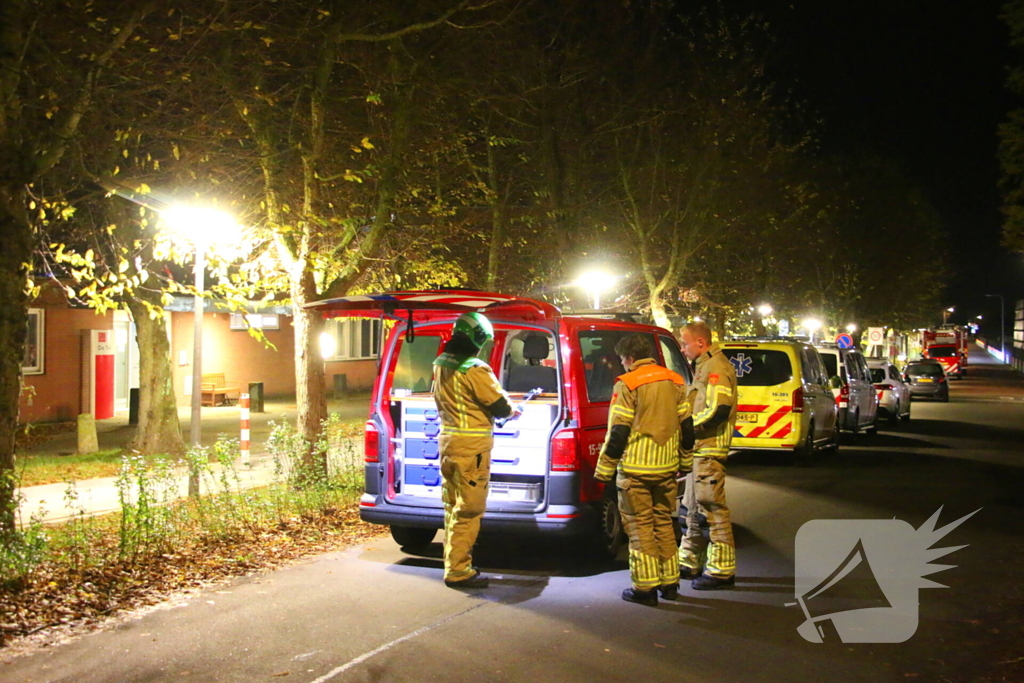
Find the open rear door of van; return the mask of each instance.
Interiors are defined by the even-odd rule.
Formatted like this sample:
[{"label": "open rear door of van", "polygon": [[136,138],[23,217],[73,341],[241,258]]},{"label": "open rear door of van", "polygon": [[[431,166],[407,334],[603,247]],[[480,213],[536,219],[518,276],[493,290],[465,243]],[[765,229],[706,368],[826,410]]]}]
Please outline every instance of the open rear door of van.
[{"label": "open rear door of van", "polygon": [[426,290],[422,291],[402,291],[363,295],[356,295],[307,303],[304,308],[321,311],[325,318],[340,317],[380,317],[418,322],[428,321],[443,315],[472,311],[497,314],[504,319],[536,320],[556,317],[561,314],[558,309],[550,304],[530,299],[495,293],[466,290]]}]

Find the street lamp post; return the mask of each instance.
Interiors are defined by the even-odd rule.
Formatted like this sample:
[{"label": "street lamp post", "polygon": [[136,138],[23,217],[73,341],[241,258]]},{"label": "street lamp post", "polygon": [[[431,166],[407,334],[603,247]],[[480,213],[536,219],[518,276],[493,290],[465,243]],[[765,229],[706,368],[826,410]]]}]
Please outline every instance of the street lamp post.
[{"label": "street lamp post", "polygon": [[947,324],[948,320],[949,314],[955,312],[955,307],[949,307],[943,310],[943,325]]},{"label": "street lamp post", "polygon": [[[163,212],[163,218],[173,232],[188,241],[194,250],[194,307],[190,444],[193,449],[201,447],[202,367],[203,328],[206,251],[211,244],[237,238],[239,229],[233,218],[222,211],[207,208],[183,206],[173,206]],[[198,473],[194,467],[189,469],[188,494],[192,497],[198,496],[200,483]]]},{"label": "street lamp post", "polygon": [[813,318],[808,318],[803,321],[802,325],[810,334],[810,340],[813,345],[815,334],[823,326],[820,320]]},{"label": "street lamp post", "polygon": [[1004,363],[1007,362],[1005,343],[1005,303],[1004,296],[1000,294],[986,294],[986,298],[994,298],[998,297],[1000,300],[1000,348],[1001,358]]},{"label": "street lamp post", "polygon": [[581,288],[589,295],[593,297],[595,310],[600,310],[600,297],[602,293],[611,289],[614,285],[617,279],[615,276],[605,272],[596,270],[584,272],[572,283],[576,286]]}]

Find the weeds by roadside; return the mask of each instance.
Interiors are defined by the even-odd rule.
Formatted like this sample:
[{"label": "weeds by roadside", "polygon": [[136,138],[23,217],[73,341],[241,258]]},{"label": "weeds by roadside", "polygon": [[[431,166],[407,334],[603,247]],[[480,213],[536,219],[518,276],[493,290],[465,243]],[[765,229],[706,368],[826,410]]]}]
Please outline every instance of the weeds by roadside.
[{"label": "weeds by roadside", "polygon": [[195,449],[187,459],[187,468],[200,477],[203,496],[183,499],[184,472],[168,460],[148,461],[140,456],[123,456],[116,482],[121,512],[101,517],[90,517],[77,505],[77,489],[70,483],[64,497],[70,509],[79,511],[61,526],[44,526],[38,518],[25,521],[17,534],[0,545],[0,642],[59,624],[89,623],[120,609],[150,602],[168,591],[187,588],[221,576],[235,575],[274,565],[291,558],[348,544],[378,532],[359,521],[355,504],[361,491],[362,463],[352,432],[333,417],[323,425],[322,436],[314,447],[328,453],[328,470],[311,475],[302,458],[310,449],[288,424],[275,425],[268,446],[274,462],[274,480],[264,488],[243,488],[237,466],[238,442],[223,438],[211,450]]}]

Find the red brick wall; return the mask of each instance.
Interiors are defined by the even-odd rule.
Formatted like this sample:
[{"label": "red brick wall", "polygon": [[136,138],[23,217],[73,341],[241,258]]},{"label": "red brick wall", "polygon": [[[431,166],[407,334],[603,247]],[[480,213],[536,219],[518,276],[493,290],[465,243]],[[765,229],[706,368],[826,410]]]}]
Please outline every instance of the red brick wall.
[{"label": "red brick wall", "polygon": [[99,315],[91,309],[69,309],[61,294],[45,289],[39,300],[33,303],[32,308],[44,308],[44,375],[24,375],[21,382],[29,391],[23,391],[20,403],[19,418],[20,422],[46,422],[74,420],[82,410],[81,399],[81,348],[82,330],[113,330],[113,314]]},{"label": "red brick wall", "polygon": [[[207,313],[204,318],[203,374],[224,373],[226,381],[239,383],[244,392],[250,382],[263,382],[265,397],[295,396],[295,367],[293,354],[294,334],[291,316],[281,315],[279,330],[264,330],[265,336],[277,349],[271,348],[253,338],[245,330],[231,330],[229,313]],[[175,387],[180,405],[187,405],[191,398],[185,394],[185,384],[191,382],[192,331],[193,317],[192,313],[174,313],[172,317],[172,356],[175,374]],[[333,386],[333,374],[346,373],[350,391],[368,391],[372,388],[376,370],[375,360],[339,361],[326,364],[326,384],[329,392]],[[181,351],[185,352],[186,365],[180,365]]]}]

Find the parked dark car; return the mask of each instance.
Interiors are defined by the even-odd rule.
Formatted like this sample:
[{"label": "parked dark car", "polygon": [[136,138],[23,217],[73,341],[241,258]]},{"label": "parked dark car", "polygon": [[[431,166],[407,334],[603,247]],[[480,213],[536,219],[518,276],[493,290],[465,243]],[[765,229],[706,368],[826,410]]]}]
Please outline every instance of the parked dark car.
[{"label": "parked dark car", "polygon": [[946,373],[941,363],[933,360],[923,360],[908,363],[903,370],[904,380],[910,389],[912,399],[925,397],[932,398],[945,402],[949,402],[949,388]]}]

